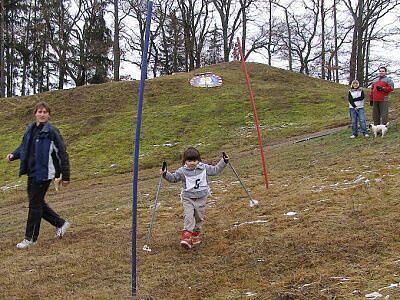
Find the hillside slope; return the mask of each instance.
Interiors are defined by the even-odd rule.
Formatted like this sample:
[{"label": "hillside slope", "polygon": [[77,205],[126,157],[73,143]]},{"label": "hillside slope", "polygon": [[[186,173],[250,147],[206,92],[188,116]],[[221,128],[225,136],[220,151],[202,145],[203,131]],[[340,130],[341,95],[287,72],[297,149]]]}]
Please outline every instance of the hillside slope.
[{"label": "hillside slope", "polygon": [[[254,146],[253,118],[246,87],[239,63],[229,63],[203,69],[197,72],[212,71],[223,77],[224,83],[222,87],[211,89],[193,88],[187,83],[194,73],[186,73],[149,80],[146,84],[142,129],[141,156],[142,167],[156,166],[163,159],[178,159],[184,145],[197,145],[202,152],[219,153],[221,146],[225,145],[233,149],[239,146]],[[32,120],[31,113],[32,106],[40,99],[48,102],[53,110],[52,115],[53,123],[60,127],[69,147],[75,179],[80,179],[130,171],[134,135],[138,82],[111,82],[104,85],[86,86],[68,90],[50,92],[39,95],[3,101],[4,108],[0,113],[0,118],[7,121],[0,127],[0,155],[4,155],[17,146],[26,124]],[[249,64],[249,70],[254,91],[258,113],[263,130],[267,135],[266,141],[270,142],[282,140],[289,136],[307,132],[313,132],[323,128],[347,124],[346,105],[344,101],[346,90],[345,86],[335,84],[260,64]],[[14,182],[14,172],[2,172],[0,185]],[[111,164],[118,165],[117,170],[108,168]],[[177,147],[167,147],[163,144],[177,144]],[[4,160],[0,164],[0,169],[5,170]]]},{"label": "hillside slope", "polygon": [[[264,135],[270,184],[268,191],[264,186],[250,108],[239,64],[233,63],[206,68],[223,77],[225,83],[221,88],[206,90],[190,88],[187,81],[193,74],[181,74],[148,81],[146,91],[139,190],[138,231],[138,299],[363,299],[366,294],[377,291],[396,300],[400,295],[399,242],[400,222],[399,188],[400,170],[398,111],[398,94],[392,95],[391,124],[387,138],[350,140],[348,130],[294,144],[286,142],[313,132],[347,124],[346,87],[257,64],[248,64]],[[27,251],[15,251],[15,245],[23,235],[27,208],[25,192],[22,187],[0,191],[0,253],[1,267],[0,288],[3,298],[59,298],[88,299],[129,298],[131,259],[131,174],[126,172],[130,170],[135,108],[137,83],[121,82],[57,92],[6,101],[1,117],[8,122],[0,127],[0,153],[3,157],[16,145],[29,118],[29,108],[41,98],[53,105],[53,122],[60,127],[69,145],[74,182],[60,193],[50,190],[48,200],[56,210],[71,221],[72,226],[65,239],[55,240],[53,228],[44,223],[38,245]],[[246,195],[229,168],[211,182],[213,193],[208,202],[203,244],[189,252],[179,248],[179,236],[182,224],[182,210],[179,200],[180,185],[164,183],[160,196],[161,206],[158,211],[150,254],[142,250],[158,178],[158,167],[163,159],[167,160],[172,170],[179,166],[179,155],[187,145],[198,145],[206,162],[216,162],[222,150],[227,151],[233,164],[260,206],[250,210]],[[1,186],[18,184],[15,165],[10,167],[1,161]],[[175,147],[161,146],[166,143],[179,143]],[[119,165],[110,169],[110,163]]]}]

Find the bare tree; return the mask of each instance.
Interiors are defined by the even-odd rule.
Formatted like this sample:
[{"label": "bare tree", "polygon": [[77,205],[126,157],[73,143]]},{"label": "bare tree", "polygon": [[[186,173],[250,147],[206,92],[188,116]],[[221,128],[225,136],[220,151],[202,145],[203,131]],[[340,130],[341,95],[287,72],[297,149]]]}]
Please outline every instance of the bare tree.
[{"label": "bare tree", "polygon": [[180,11],[182,24],[184,33],[185,47],[185,56],[187,64],[187,71],[200,67],[200,58],[206,36],[207,36],[210,23],[208,19],[209,17],[209,0],[178,0],[177,3]]},{"label": "bare tree", "polygon": [[4,4],[4,0],[0,0],[0,96],[1,98],[5,97],[5,62],[4,58],[5,40],[4,36],[5,30],[5,22],[4,11],[5,13]]},{"label": "bare tree", "polygon": [[247,30],[247,24],[249,20],[249,13],[251,5],[257,1],[253,0],[239,0],[240,5],[242,14],[241,20],[242,22],[242,36],[241,40],[243,53],[246,53]]},{"label": "bare tree", "polygon": [[300,63],[300,67],[299,72],[301,73],[310,74],[310,68],[309,64],[319,58],[321,55],[320,53],[314,54],[312,51],[316,46],[315,38],[316,36],[319,17],[319,12],[320,4],[319,0],[314,0],[310,1],[303,1],[303,4],[306,11],[305,14],[296,15],[292,14],[291,16],[294,24],[292,32],[292,41],[293,51],[297,56]]},{"label": "bare tree", "polygon": [[225,63],[229,61],[229,54],[233,47],[235,42],[234,38],[240,26],[241,22],[241,14],[242,8],[240,5],[238,10],[236,6],[238,0],[212,0],[213,3],[219,15],[220,20],[222,29],[223,43],[224,59]]},{"label": "bare tree", "polygon": [[354,24],[353,27],[353,35],[350,62],[350,73],[349,80],[357,78],[360,82],[361,85],[367,85],[364,81],[366,77],[365,72],[366,64],[365,60],[371,43],[366,40],[368,37],[372,37],[377,24],[380,20],[400,4],[400,0],[358,0],[356,5],[353,4],[351,0],[342,0],[348,9],[353,19]]},{"label": "bare tree", "polygon": [[113,51],[114,57],[113,61],[114,77],[115,82],[120,80],[120,66],[121,58],[120,60],[121,55],[120,42],[120,34],[119,36],[120,29],[119,8],[119,2],[118,0],[114,0],[113,6],[114,8],[114,30]]},{"label": "bare tree", "polygon": [[335,78],[335,82],[339,83],[339,70],[338,51],[338,31],[337,12],[337,1],[339,0],[333,0],[333,8],[334,36],[334,62]]},{"label": "bare tree", "polygon": [[[137,0],[130,0],[125,3],[124,7],[124,11],[135,23],[134,30],[125,30],[122,35],[124,40],[131,51],[136,54],[135,57],[136,59],[131,60],[131,62],[139,67],[141,66],[141,59],[144,43],[146,24],[146,17],[147,7],[145,1]],[[154,11],[152,23],[152,27],[156,26],[155,30],[151,30],[149,39],[150,47],[147,60],[149,61],[151,56],[153,55],[152,52],[156,44],[154,41],[157,35],[155,32],[159,30],[159,25],[157,21],[157,15],[156,10],[163,4],[160,4],[154,6]]]},{"label": "bare tree", "polygon": [[325,79],[326,75],[326,59],[325,36],[325,26],[326,18],[325,1],[323,0],[319,0],[321,1],[320,5],[321,13],[320,11],[321,17],[321,78],[324,79]]},{"label": "bare tree", "polygon": [[289,6],[293,3],[293,1],[291,2],[286,6],[283,5],[276,1],[274,4],[275,5],[283,9],[285,14],[285,21],[287,33],[287,35],[285,38],[286,42],[285,43],[287,46],[288,62],[289,66],[289,70],[292,71],[293,69],[292,47],[291,27],[289,21],[289,15],[288,10]]}]

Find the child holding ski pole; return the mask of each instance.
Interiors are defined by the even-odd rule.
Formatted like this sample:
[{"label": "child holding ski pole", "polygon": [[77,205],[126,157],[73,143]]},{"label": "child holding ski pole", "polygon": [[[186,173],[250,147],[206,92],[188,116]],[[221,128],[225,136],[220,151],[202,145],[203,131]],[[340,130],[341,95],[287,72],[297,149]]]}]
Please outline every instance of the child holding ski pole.
[{"label": "child holding ski pole", "polygon": [[184,229],[183,229],[180,243],[183,248],[191,249],[193,245],[201,243],[200,234],[205,212],[206,200],[210,193],[210,188],[208,184],[207,177],[217,175],[223,170],[229,161],[229,156],[222,157],[216,166],[202,163],[199,151],[192,147],[190,147],[184,151],[182,158],[182,167],[181,167],[173,173],[161,169],[160,173],[169,182],[174,183],[182,181],[181,201],[184,209]]}]

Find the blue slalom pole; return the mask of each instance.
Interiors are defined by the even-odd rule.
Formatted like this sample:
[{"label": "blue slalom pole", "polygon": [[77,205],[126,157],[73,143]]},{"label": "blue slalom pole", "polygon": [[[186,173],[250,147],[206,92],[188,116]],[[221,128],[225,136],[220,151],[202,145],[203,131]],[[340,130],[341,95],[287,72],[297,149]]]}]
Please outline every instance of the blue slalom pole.
[{"label": "blue slalom pole", "polygon": [[141,67],[141,77],[139,89],[138,107],[137,109],[136,128],[134,148],[133,173],[133,191],[132,214],[132,278],[131,282],[132,295],[132,299],[136,299],[137,295],[137,268],[136,247],[137,225],[137,194],[138,172],[139,157],[140,143],[140,134],[142,119],[143,98],[144,92],[145,81],[147,76],[147,60],[149,41],[151,19],[153,2],[148,0],[147,10],[146,25],[144,46],[142,50]]}]

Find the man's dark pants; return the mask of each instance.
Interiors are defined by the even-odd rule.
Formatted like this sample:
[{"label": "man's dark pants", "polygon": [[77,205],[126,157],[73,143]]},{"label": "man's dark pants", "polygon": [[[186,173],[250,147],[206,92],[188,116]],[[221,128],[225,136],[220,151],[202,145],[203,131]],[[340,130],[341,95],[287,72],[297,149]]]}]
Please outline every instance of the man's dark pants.
[{"label": "man's dark pants", "polygon": [[26,228],[25,238],[29,240],[36,241],[39,235],[41,221],[42,217],[44,219],[54,226],[58,228],[64,225],[65,221],[55,212],[50,208],[44,200],[45,195],[49,187],[51,181],[36,182],[35,178],[31,177],[28,177],[28,187],[27,187],[29,202],[29,207],[28,218]]},{"label": "man's dark pants", "polygon": [[386,125],[388,121],[388,100],[383,100],[385,101],[374,101],[373,104],[373,119],[374,125],[378,125],[382,124]]}]

